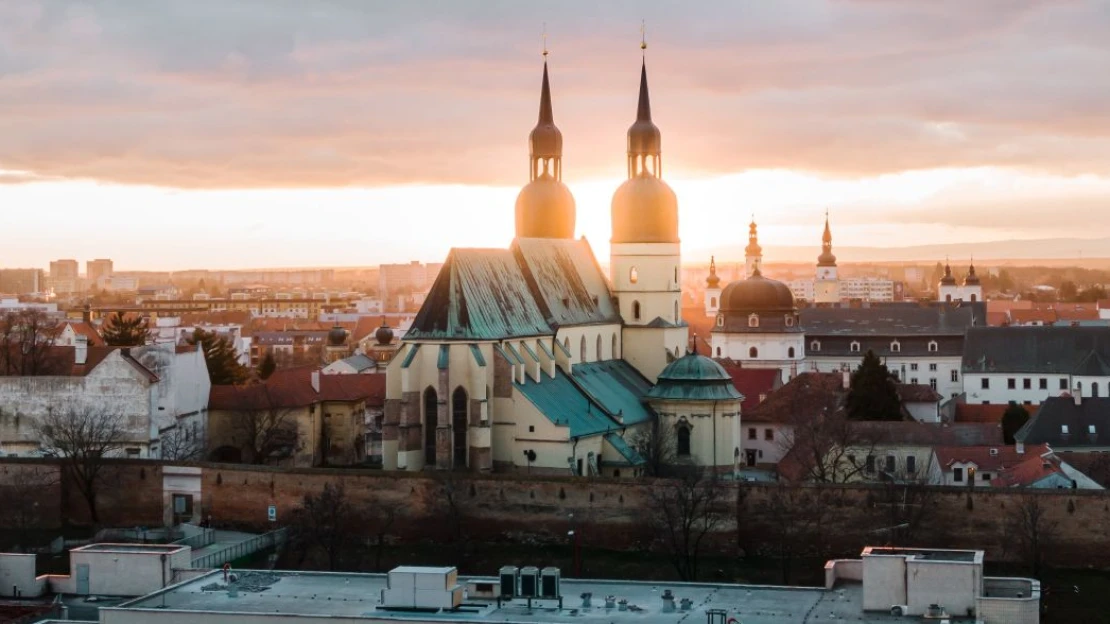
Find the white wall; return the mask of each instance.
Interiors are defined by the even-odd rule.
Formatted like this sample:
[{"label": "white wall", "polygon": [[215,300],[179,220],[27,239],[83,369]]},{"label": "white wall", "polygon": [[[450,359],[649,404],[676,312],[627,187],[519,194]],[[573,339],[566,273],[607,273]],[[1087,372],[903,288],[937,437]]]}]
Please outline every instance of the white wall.
[{"label": "white wall", "polygon": [[46,583],[45,578],[36,578],[36,554],[22,554],[0,553],[0,596],[7,597],[36,597],[43,593]]},{"label": "white wall", "polygon": [[[716,332],[711,335],[712,358],[730,358],[749,368],[770,369],[780,369],[784,380],[790,380],[792,371],[795,367],[799,373],[808,370],[805,364],[804,335],[800,333],[722,333]],[[751,347],[756,347],[757,353],[756,357],[751,356]],[[794,348],[794,358],[789,357],[789,348]]]},{"label": "white wall", "polygon": [[[1082,390],[1080,394],[1085,397],[1092,397],[1093,383],[1097,383],[1100,396],[1110,396],[1110,377],[1077,378],[1063,374],[1025,373],[984,373],[972,372],[964,375],[963,390],[967,396],[967,403],[1007,404],[1012,401],[1022,404],[1039,404],[1047,398],[1061,395],[1066,392],[1074,394],[1077,382],[1082,382]],[[1041,378],[1046,381],[1047,388],[1043,389],[1039,386]],[[989,388],[982,388],[984,378],[988,382]],[[1014,389],[1009,387],[1009,379],[1014,379]],[[1029,389],[1024,388],[1027,378],[1031,384]],[[1061,389],[1061,381],[1066,387]]]},{"label": "white wall", "polygon": [[[793,425],[774,423],[741,422],[741,452],[740,463],[742,467],[746,465],[746,451],[751,450],[756,451],[756,464],[777,464],[789,449],[793,435]],[[766,438],[769,429],[771,440]],[[753,429],[755,438],[750,437]]]},{"label": "white wall", "polygon": [[109,550],[102,545],[96,550],[75,549],[70,552],[70,576],[49,576],[51,588],[55,593],[77,594],[78,566],[88,565],[89,594],[113,596],[141,596],[158,590],[172,582],[174,568],[187,568],[191,566],[191,549],[187,546],[170,553],[128,551],[128,544],[119,544],[117,548]]}]

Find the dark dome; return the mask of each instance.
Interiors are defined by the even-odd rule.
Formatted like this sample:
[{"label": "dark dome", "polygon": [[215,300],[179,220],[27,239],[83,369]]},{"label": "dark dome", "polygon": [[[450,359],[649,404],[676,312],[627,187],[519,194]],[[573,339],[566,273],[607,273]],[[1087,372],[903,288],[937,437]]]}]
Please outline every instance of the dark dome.
[{"label": "dark dome", "polygon": [[940,284],[946,286],[954,286],[958,284],[955,278],[952,273],[950,265],[946,264],[944,274],[940,281]]},{"label": "dark dome", "polygon": [[337,325],[330,330],[327,335],[327,342],[329,346],[335,347],[344,346],[347,338],[347,331],[341,327]]},{"label": "dark dome", "polygon": [[563,140],[561,132],[553,122],[546,122],[541,120],[534,128],[529,135],[530,152],[533,158],[554,158],[561,157]]},{"label": "dark dome", "polygon": [[650,174],[641,174],[626,180],[614,194],[611,207],[612,221],[612,243],[630,243],[637,242],[652,243],[679,242],[677,197],[674,192],[662,179]]},{"label": "dark dome", "polygon": [[977,275],[973,264],[969,268],[969,272],[965,278],[964,285],[980,285],[980,279]]},{"label": "dark dome", "polygon": [[516,236],[523,238],[573,238],[576,218],[576,208],[574,198],[567,186],[549,174],[545,173],[523,187],[518,196],[515,209],[516,219]]},{"label": "dark dome", "polygon": [[378,328],[375,333],[375,338],[378,345],[387,345],[391,344],[394,336],[392,329],[388,325],[383,322],[383,325]]},{"label": "dark dome", "polygon": [[649,399],[678,400],[742,400],[743,396],[737,391],[731,377],[720,364],[707,357],[691,353],[669,364],[658,377],[657,384],[646,394]]},{"label": "dark dome", "polygon": [[784,283],[763,277],[758,271],[747,279],[730,283],[722,292],[720,308],[722,312],[732,312],[747,313],[763,311],[792,311],[795,307],[794,297],[789,288]]},{"label": "dark dome", "polygon": [[818,266],[836,266],[836,256],[832,253],[831,249],[825,249],[818,257]]},{"label": "dark dome", "polygon": [[631,154],[661,154],[661,133],[659,129],[651,120],[636,120],[630,127],[627,133],[627,152]]}]

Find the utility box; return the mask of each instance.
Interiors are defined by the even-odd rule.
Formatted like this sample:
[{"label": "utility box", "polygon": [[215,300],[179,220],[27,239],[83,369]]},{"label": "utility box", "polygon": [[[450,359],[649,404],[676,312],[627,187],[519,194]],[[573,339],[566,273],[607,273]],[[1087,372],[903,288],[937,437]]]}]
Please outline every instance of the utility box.
[{"label": "utility box", "polygon": [[520,589],[519,594],[522,597],[540,597],[540,572],[539,568],[532,566],[521,568],[519,584]]},{"label": "utility box", "polygon": [[500,579],[500,596],[510,598],[518,594],[518,585],[519,569],[515,566],[505,566],[500,569],[499,575]]},{"label": "utility box", "polygon": [[463,598],[463,589],[457,582],[457,569],[453,567],[433,567],[401,566],[390,571],[388,575],[388,587],[382,591],[382,607],[387,608],[426,609],[451,609],[461,605]]},{"label": "utility box", "polygon": [[544,598],[560,598],[560,569],[555,567],[544,567],[541,572],[540,596]]}]

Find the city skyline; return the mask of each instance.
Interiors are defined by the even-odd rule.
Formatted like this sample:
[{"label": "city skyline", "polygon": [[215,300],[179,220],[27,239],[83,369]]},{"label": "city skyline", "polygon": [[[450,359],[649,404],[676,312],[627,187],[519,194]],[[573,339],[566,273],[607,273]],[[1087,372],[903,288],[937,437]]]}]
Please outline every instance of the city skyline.
[{"label": "city skyline", "polygon": [[1102,39],[1110,14],[1091,4],[1061,2],[981,3],[957,10],[954,3],[809,2],[713,4],[685,13],[675,4],[562,5],[558,15],[541,6],[426,3],[385,8],[337,1],[325,11],[302,11],[295,5],[195,3],[183,8],[45,2],[0,6],[0,137],[0,228],[22,234],[7,244],[5,265],[45,266],[51,259],[109,257],[129,269],[360,265],[415,259],[438,262],[450,247],[504,247],[512,237],[513,201],[527,178],[527,133],[536,120],[542,24],[547,23],[555,117],[565,136],[564,178],[578,202],[578,228],[603,258],[608,253],[609,201],[622,176],[625,130],[634,117],[640,19],[647,23],[655,118],[662,131],[666,178],[679,196],[682,245],[691,263],[700,251],[744,244],[747,220],[755,214],[765,246],[818,246],[823,212],[831,209],[836,246],[890,246],[1087,236],[1110,225],[1110,142],[1100,70],[1110,58],[1110,45]]}]

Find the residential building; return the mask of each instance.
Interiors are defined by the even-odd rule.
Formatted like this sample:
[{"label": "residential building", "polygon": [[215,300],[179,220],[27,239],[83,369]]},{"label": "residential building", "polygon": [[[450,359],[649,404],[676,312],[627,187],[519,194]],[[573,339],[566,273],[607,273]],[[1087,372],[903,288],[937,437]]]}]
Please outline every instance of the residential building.
[{"label": "residential building", "polygon": [[13,268],[11,269],[0,269],[0,294],[25,295],[44,293],[47,288],[47,283],[43,269],[23,268]]},{"label": "residential building", "polygon": [[[278,370],[262,383],[243,386],[212,386],[208,405],[207,456],[216,461],[246,461],[298,467],[359,464],[366,460],[368,409],[380,413],[384,401],[385,379],[383,375],[324,375],[317,367],[298,367]],[[380,431],[380,422],[369,424]],[[263,435],[256,435],[261,422]],[[256,458],[261,453],[265,459]]]},{"label": "residential building", "polygon": [[1110,452],[1110,397],[1089,398],[1074,396],[1045,398],[1027,423],[1015,435],[1016,442],[1020,445],[1048,444],[1053,450],[1061,452]]},{"label": "residential building", "polygon": [[356,354],[330,363],[322,369],[322,373],[326,375],[341,374],[347,375],[354,374],[372,374],[385,371],[379,371],[376,361],[365,354],[357,353]]},{"label": "residential building", "polygon": [[961,366],[964,393],[968,403],[1007,404],[1011,402],[1028,405],[1035,405],[1065,393],[1087,397],[1107,396],[1110,392],[1110,327],[974,327],[968,329]]},{"label": "residential building", "polygon": [[934,448],[935,457],[932,463],[929,483],[935,485],[978,487],[991,487],[993,481],[1004,471],[1012,468],[1032,458],[1040,462],[1044,457],[1053,454],[1047,444],[1022,446],[1000,445],[970,446],[938,446]]},{"label": "residential building", "polygon": [[99,284],[101,280],[112,275],[114,271],[112,259],[96,259],[87,261],[86,266],[86,279],[88,283],[94,285]]},{"label": "residential building", "polygon": [[62,259],[49,262],[49,281],[50,287],[56,295],[68,295],[81,291],[81,285],[79,271],[79,263],[73,259]]}]

